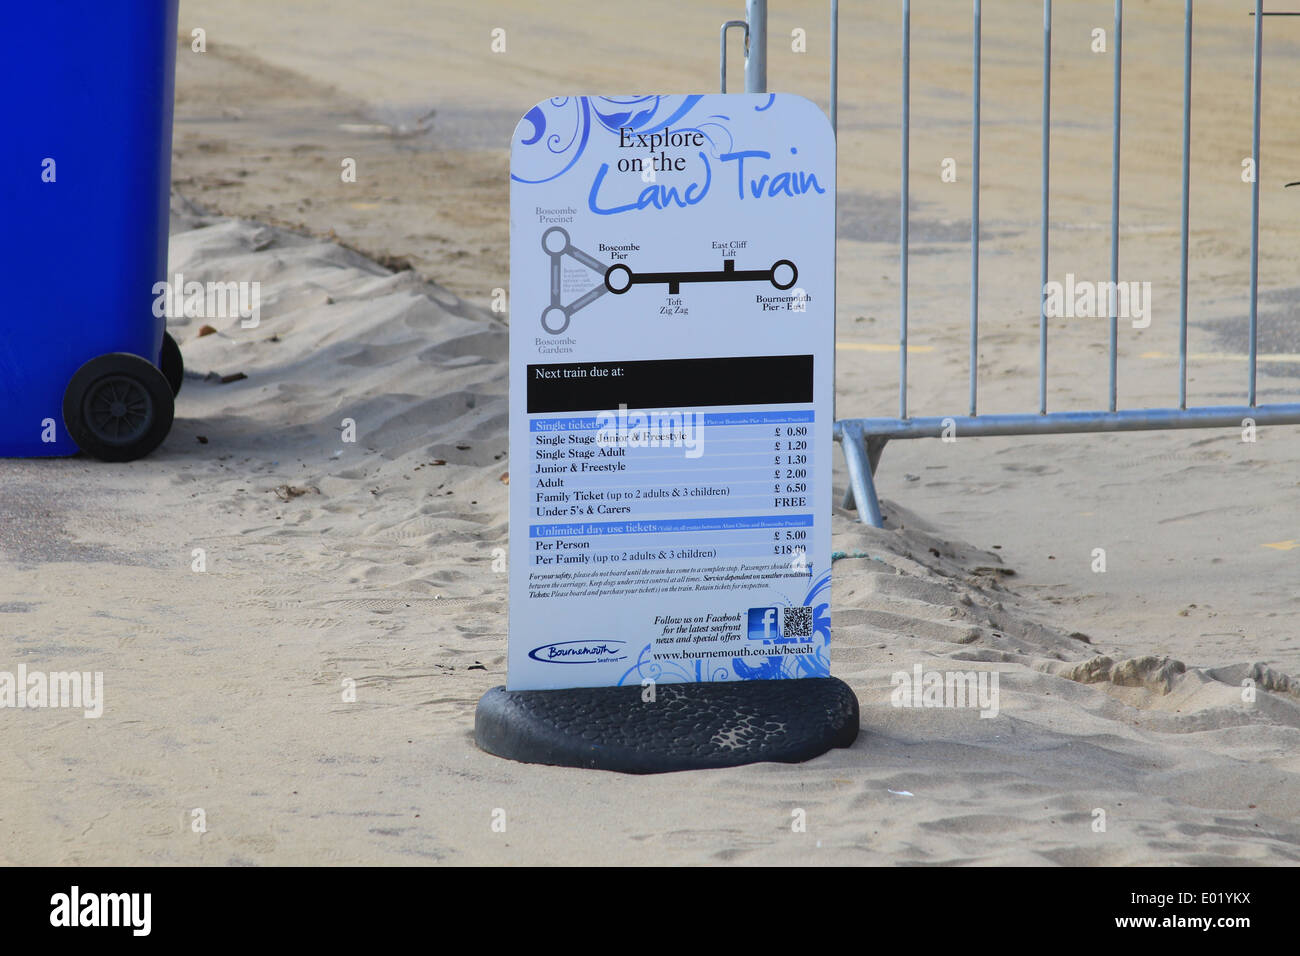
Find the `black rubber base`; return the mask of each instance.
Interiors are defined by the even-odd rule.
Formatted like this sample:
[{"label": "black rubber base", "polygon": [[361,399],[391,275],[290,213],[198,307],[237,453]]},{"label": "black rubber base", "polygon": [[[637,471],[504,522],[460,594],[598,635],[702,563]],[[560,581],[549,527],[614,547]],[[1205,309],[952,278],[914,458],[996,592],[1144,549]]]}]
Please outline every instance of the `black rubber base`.
[{"label": "black rubber base", "polygon": [[524,762],[641,774],[728,767],[763,761],[794,763],[809,760],[835,747],[851,747],[859,732],[859,703],[848,685],[836,678],[699,683],[657,684],[653,702],[643,701],[644,688],[637,686],[518,691],[497,687],[484,694],[477,707],[474,733],[478,747],[495,755]]}]

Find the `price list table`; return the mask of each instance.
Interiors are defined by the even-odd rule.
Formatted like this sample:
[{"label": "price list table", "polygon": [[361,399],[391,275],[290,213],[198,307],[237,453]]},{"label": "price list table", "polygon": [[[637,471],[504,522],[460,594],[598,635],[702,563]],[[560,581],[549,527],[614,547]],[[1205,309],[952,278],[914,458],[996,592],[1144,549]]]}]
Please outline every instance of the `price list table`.
[{"label": "price list table", "polygon": [[529,425],[529,563],[534,566],[631,564],[669,560],[739,559],[784,564],[798,561],[808,546],[814,522],[812,453],[814,410],[790,409],[667,413],[621,409],[618,414],[531,417]]}]

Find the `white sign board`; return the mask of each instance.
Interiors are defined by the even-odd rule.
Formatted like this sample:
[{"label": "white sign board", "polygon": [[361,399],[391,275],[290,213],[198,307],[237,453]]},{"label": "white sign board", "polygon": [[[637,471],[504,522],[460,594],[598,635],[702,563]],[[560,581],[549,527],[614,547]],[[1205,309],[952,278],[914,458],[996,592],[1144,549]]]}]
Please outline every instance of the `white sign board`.
[{"label": "white sign board", "polygon": [[531,109],[515,130],[511,156],[509,690],[829,675],[830,516],[835,274],[835,144],[829,123],[814,103],[790,94],[552,98]]}]

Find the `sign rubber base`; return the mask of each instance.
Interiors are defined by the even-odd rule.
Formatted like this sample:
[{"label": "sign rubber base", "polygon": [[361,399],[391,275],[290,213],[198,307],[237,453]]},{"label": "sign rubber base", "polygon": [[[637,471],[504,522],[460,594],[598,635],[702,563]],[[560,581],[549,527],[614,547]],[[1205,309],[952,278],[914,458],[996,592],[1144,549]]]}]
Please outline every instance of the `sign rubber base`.
[{"label": "sign rubber base", "polygon": [[854,693],[841,679],[825,678],[658,684],[653,702],[644,701],[642,686],[511,691],[496,686],[481,698],[475,716],[475,740],[482,751],[523,762],[640,774],[729,767],[764,761],[792,763],[810,760],[835,747],[851,747],[859,732],[859,703]]}]

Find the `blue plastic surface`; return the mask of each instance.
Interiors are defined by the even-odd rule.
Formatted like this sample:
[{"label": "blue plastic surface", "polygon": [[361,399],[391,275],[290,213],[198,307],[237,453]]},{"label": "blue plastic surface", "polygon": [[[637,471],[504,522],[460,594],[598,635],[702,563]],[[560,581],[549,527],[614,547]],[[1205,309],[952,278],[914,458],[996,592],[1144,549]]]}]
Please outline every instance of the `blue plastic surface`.
[{"label": "blue plastic surface", "polygon": [[[106,352],[131,352],[158,364],[166,317],[154,316],[155,284],[166,279],[172,114],[179,0],[130,0],[129,4],[95,0],[40,1],[7,5],[0,30],[0,288],[0,456],[68,455],[78,450],[66,434],[61,411],[65,384],[84,362]],[[45,442],[53,422],[55,441]]]}]

